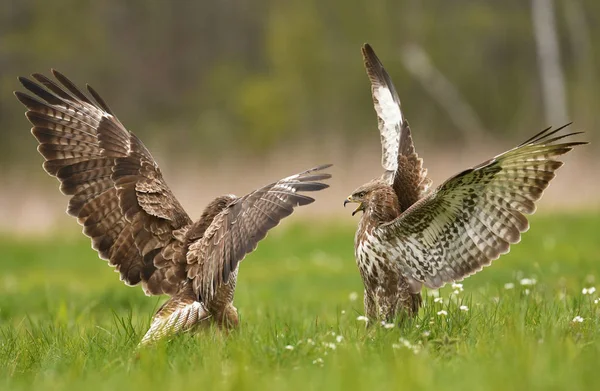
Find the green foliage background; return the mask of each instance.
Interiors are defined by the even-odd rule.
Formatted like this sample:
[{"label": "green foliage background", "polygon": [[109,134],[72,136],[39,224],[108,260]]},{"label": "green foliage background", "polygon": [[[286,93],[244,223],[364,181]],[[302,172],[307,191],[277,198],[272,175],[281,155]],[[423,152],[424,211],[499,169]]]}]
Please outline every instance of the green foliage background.
[{"label": "green foliage background", "polygon": [[[318,0],[144,1],[123,1],[37,0],[4,0],[0,5],[0,104],[1,160],[13,162],[33,157],[22,109],[10,93],[19,87],[15,76],[57,68],[80,84],[91,83],[104,97],[127,127],[149,143],[163,146],[165,154],[213,155],[218,151],[257,155],[276,146],[308,139],[317,143],[325,137],[343,140],[349,145],[374,131],[375,122],[359,48],[364,41],[372,44],[386,65],[399,90],[406,113],[420,136],[436,142],[461,141],[465,136],[401,64],[401,49],[414,42],[425,49],[435,66],[451,81],[474,109],[488,133],[521,140],[524,135],[545,127],[539,76],[529,1],[411,0]],[[593,43],[600,40],[600,3],[595,0],[556,0],[555,7],[570,116],[579,128],[590,130],[598,125],[600,48]]]}]

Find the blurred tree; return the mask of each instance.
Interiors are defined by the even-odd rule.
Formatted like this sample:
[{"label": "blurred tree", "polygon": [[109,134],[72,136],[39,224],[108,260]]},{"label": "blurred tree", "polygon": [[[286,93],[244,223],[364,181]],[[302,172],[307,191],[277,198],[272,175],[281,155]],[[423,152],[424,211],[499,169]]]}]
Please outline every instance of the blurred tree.
[{"label": "blurred tree", "polygon": [[[184,136],[195,141],[184,147],[189,154],[210,155],[220,147],[229,146],[238,153],[259,154],[278,144],[314,138],[316,143],[325,135],[342,140],[355,140],[374,133],[375,120],[359,50],[361,43],[370,42],[381,56],[398,88],[404,108],[418,137],[435,141],[463,140],[465,130],[403,65],[403,47],[418,45],[482,124],[480,131],[519,139],[544,126],[541,83],[535,49],[530,1],[410,0],[333,0],[326,2],[314,0],[227,0],[215,2],[171,1],[102,1],[54,0],[51,6],[43,0],[6,0],[0,3],[0,128],[2,132],[0,160],[13,161],[33,156],[29,143],[23,143],[25,122],[11,92],[19,87],[15,77],[56,67],[82,85],[88,82],[99,91],[129,128],[149,143],[158,142],[166,153],[180,149]],[[600,2],[593,0],[556,0],[556,30],[563,61],[567,103],[578,128],[593,129],[598,123],[598,46],[590,43],[600,39]]]}]

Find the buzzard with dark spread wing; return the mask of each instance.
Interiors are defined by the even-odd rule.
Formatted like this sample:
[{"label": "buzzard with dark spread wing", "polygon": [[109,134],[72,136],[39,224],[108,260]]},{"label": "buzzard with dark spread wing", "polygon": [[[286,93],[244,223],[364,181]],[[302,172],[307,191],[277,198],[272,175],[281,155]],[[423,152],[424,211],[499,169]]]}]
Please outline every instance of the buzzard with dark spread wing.
[{"label": "buzzard with dark spread wing", "polygon": [[366,315],[371,318],[390,321],[400,313],[416,315],[421,304],[421,287],[438,288],[447,283],[461,280],[479,271],[501,255],[508,252],[510,245],[520,241],[521,234],[530,227],[524,214],[534,214],[535,205],[563,163],[555,159],[585,142],[556,142],[577,133],[555,136],[561,128],[552,131],[548,128],[516,147],[472,168],[466,170],[450,178],[433,191],[428,192],[431,182],[415,150],[409,125],[402,113],[398,95],[388,74],[370,46],[366,43],[362,50],[367,73],[371,82],[374,105],[377,112],[382,145],[382,165],[385,170],[384,175],[356,189],[344,203],[353,202],[359,204],[353,215],[359,211],[363,212],[355,238],[355,257],[365,286],[364,301]]},{"label": "buzzard with dark spread wing", "polygon": [[34,80],[19,78],[21,84],[35,96],[15,91],[16,98],[29,109],[25,115],[33,125],[32,132],[39,142],[38,150],[45,159],[44,170],[59,179],[62,193],[71,196],[67,210],[83,227],[83,233],[92,239],[92,247],[119,272],[126,285],[141,285],[148,296],[166,294],[172,296],[156,313],[141,343],[149,342],[166,334],[190,329],[209,317],[221,327],[235,327],[238,322],[237,309],[232,305],[239,263],[280,220],[293,212],[294,207],[310,204],[315,199],[301,193],[321,190],[329,187],[321,181],[331,177],[321,171],[330,165],[322,166],[279,180],[241,197],[226,195],[218,197],[207,206],[197,222],[192,221],[168,187],[155,160],[140,140],[125,128],[100,96],[88,85],[93,101],[60,72],[52,71],[58,83],[40,74],[31,75]]}]

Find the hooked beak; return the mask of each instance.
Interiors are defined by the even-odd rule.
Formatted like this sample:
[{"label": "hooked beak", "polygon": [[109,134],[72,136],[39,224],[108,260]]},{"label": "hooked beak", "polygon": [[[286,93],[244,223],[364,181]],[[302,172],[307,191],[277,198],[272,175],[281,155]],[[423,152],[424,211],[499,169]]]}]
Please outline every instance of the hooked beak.
[{"label": "hooked beak", "polygon": [[346,200],[344,202],[344,207],[349,203],[357,203],[359,204],[357,208],[352,212],[352,216],[353,216],[358,212],[363,210],[363,206],[362,202],[359,201],[352,198],[352,196],[348,196]]}]

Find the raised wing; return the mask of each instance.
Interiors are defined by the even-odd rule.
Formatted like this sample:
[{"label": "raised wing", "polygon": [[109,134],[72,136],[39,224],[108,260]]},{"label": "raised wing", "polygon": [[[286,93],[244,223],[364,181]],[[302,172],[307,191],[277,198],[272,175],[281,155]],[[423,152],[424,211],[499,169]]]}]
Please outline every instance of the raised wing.
[{"label": "raised wing", "polygon": [[129,285],[135,285],[142,282],[146,294],[174,293],[185,276],[185,258],[179,266],[173,256],[161,259],[160,270],[155,266],[154,259],[165,247],[174,241],[173,231],[189,225],[191,221],[164,181],[158,166],[149,152],[135,135],[126,130],[99,95],[88,85],[88,90],[95,100],[91,100],[68,79],[59,72],[51,70],[58,83],[40,74],[31,75],[37,82],[23,77],[19,78],[23,86],[36,96],[15,92],[16,98],[28,108],[26,116],[33,125],[32,133],[39,142],[38,150],[45,159],[44,169],[61,182],[60,190],[70,197],[67,213],[75,217],[83,227],[83,232],[92,239],[92,247],[119,272],[123,281]]},{"label": "raised wing", "polygon": [[544,191],[555,176],[555,171],[564,164],[555,158],[568,152],[575,146],[587,143],[580,142],[554,143],[560,139],[579,133],[573,133],[562,136],[552,137],[559,129],[552,131],[548,128],[519,146],[473,168],[467,170],[449,179],[432,193],[415,204],[398,218],[377,228],[370,239],[375,241],[375,245],[395,261],[404,275],[409,276],[431,288],[438,288],[449,282],[460,280],[479,271],[501,255],[508,252],[510,244],[520,242],[521,235],[530,227],[524,214],[533,214],[536,208],[535,202],[541,198]]},{"label": "raised wing", "polygon": [[431,185],[431,181],[427,176],[427,171],[423,166],[423,162],[415,150],[409,125],[401,110],[400,100],[390,77],[370,45],[366,44],[362,47],[362,52],[366,70],[371,83],[372,94],[375,110],[377,114],[382,147],[382,165],[385,170],[384,177],[394,189],[398,197],[402,211],[407,209],[424,195]]},{"label": "raised wing", "polygon": [[188,278],[193,280],[194,291],[199,295],[204,303],[209,303],[219,287],[228,283],[230,275],[236,270],[240,261],[257,246],[258,242],[264,238],[269,230],[279,224],[280,220],[292,213],[295,207],[310,204],[315,199],[299,193],[325,189],[329,186],[319,181],[332,177],[328,174],[320,171],[332,165],[324,165],[283,179],[257,190],[234,201],[216,217],[202,238],[191,244],[187,255],[188,265]]}]

